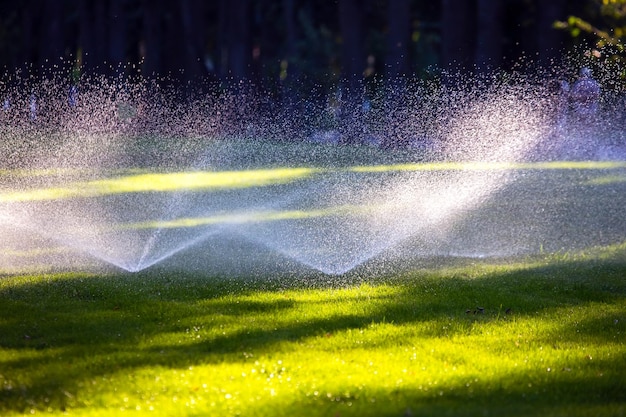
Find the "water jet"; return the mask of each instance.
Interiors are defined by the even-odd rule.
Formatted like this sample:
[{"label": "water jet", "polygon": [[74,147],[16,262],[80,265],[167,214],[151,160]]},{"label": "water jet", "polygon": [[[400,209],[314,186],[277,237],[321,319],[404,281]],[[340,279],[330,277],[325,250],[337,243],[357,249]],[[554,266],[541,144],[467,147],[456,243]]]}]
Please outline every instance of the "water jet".
[{"label": "water jet", "polygon": [[[157,265],[243,275],[271,271],[318,271],[335,276],[359,268],[409,264],[428,258],[482,258],[536,254],[545,251],[569,251],[624,242],[626,223],[621,213],[626,199],[626,157],[623,125],[609,122],[622,119],[620,107],[605,106],[591,125],[583,126],[559,117],[559,97],[549,88],[528,75],[503,81],[484,80],[466,85],[436,85],[417,81],[367,109],[359,107],[348,128],[362,133],[363,143],[342,144],[342,140],[320,141],[319,137],[339,137],[346,129],[333,110],[318,105],[319,115],[265,110],[257,92],[227,92],[188,99],[152,80],[83,79],[79,91],[58,79],[31,83],[32,95],[22,96],[20,87],[3,91],[1,116],[2,185],[0,189],[0,228],[3,238],[0,272],[34,268],[94,268],[108,265],[134,272]],[[291,126],[298,119],[299,131]]]}]

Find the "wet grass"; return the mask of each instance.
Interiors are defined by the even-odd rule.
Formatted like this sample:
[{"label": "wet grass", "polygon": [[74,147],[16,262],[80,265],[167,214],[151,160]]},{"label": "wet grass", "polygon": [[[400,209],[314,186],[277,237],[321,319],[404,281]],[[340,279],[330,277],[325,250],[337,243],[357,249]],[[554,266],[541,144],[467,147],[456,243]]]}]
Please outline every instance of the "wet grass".
[{"label": "wet grass", "polygon": [[0,414],[118,415],[123,410],[135,415],[304,416],[529,416],[620,416],[626,414],[626,245],[584,255],[564,255],[499,264],[475,263],[380,276],[306,277],[235,280],[158,270],[131,275],[70,273],[4,276],[0,281]]}]

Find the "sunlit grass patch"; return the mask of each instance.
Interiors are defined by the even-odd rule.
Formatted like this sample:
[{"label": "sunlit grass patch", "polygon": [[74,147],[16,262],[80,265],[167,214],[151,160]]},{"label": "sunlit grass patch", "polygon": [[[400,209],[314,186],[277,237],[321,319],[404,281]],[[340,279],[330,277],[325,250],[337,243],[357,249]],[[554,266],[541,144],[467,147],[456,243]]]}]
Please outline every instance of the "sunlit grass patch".
[{"label": "sunlit grass patch", "polygon": [[[282,184],[305,179],[317,174],[339,174],[344,173],[369,174],[397,172],[481,171],[497,171],[508,170],[512,171],[535,170],[595,170],[599,172],[626,169],[626,163],[617,161],[559,161],[527,163],[462,161],[460,162],[434,162],[364,165],[359,165],[335,168],[313,167],[293,167],[215,171],[147,172],[125,172],[121,175],[113,171],[114,177],[84,181],[63,181],[64,177],[79,175],[79,170],[59,168],[25,172],[13,171],[0,171],[0,175],[10,178],[14,176],[39,178],[46,177],[59,177],[62,185],[18,190],[8,189],[0,194],[0,203],[8,203],[98,197],[126,193],[199,191],[222,190],[268,186]],[[605,175],[598,178],[591,178],[586,184],[597,185],[624,181],[622,175]],[[17,188],[23,188],[24,184],[18,181]]]},{"label": "sunlit grass patch", "polygon": [[307,168],[285,168],[281,169],[232,171],[210,172],[197,171],[169,173],[147,173],[75,183],[70,183],[55,187],[0,193],[0,203],[6,203],[95,197],[114,194],[144,192],[155,192],[224,189],[255,187],[284,183],[312,175],[314,170]]},{"label": "sunlit grass patch", "polygon": [[602,176],[592,179],[587,182],[588,185],[607,185],[626,182],[626,175],[605,175],[607,176]]},{"label": "sunlit grass patch", "polygon": [[333,278],[319,276],[248,280],[232,280],[156,270],[133,275],[61,274],[6,277],[0,281],[0,414],[9,415],[36,412],[79,415],[115,415],[124,410],[155,415],[259,415],[364,416],[443,415],[461,416],[498,415],[611,416],[626,412],[626,384],[622,376],[626,365],[626,291],[624,251],[615,247],[608,259],[593,255],[493,265],[477,264],[367,278],[352,276]]}]

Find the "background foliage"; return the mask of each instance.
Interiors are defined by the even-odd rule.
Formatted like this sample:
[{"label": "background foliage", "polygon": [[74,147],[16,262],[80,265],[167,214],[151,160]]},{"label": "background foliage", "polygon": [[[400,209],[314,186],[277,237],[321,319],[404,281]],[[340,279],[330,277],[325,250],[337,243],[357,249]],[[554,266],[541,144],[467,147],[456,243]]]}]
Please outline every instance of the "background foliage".
[{"label": "background foliage", "polygon": [[8,70],[25,69],[39,71],[42,67],[79,65],[82,70],[106,75],[142,72],[145,76],[164,75],[185,82],[200,78],[227,81],[245,79],[276,86],[290,86],[291,82],[307,80],[313,85],[332,86],[339,78],[351,83],[379,76],[425,75],[434,68],[454,68],[470,72],[481,72],[514,67],[522,57],[548,68],[568,49],[579,45],[596,59],[623,60],[626,6],[624,0],[443,0],[432,2],[413,0],[345,0],[331,1],[309,0],[223,0],[212,2],[197,0],[166,1],[162,0],[28,0],[20,2],[0,0],[0,65]]}]

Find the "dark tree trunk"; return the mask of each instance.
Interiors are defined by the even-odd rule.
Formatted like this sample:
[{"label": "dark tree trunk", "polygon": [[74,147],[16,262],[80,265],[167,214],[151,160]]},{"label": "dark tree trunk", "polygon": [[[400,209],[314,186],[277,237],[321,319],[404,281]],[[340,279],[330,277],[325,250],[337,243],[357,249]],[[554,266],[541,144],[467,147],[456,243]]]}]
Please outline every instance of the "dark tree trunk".
[{"label": "dark tree trunk", "polygon": [[158,74],[165,74],[178,80],[184,77],[184,72],[180,72],[184,69],[185,47],[186,38],[183,27],[180,4],[177,2],[171,2],[163,1],[161,11],[161,19],[162,45],[161,44],[162,55],[161,66]]},{"label": "dark tree trunk", "polygon": [[204,6],[203,0],[182,0],[179,5],[183,37],[183,44],[178,46],[183,50],[183,62],[185,70],[184,76],[186,81],[195,80],[204,74],[204,55],[203,44],[205,37]]},{"label": "dark tree trunk", "polygon": [[35,28],[37,25],[34,14],[31,11],[32,8],[41,8],[41,1],[35,0],[25,0],[21,5],[21,19],[22,41],[19,50],[19,64],[24,69],[35,62],[36,52],[34,46],[36,45],[35,38],[36,40]]},{"label": "dark tree trunk", "polygon": [[94,63],[91,60],[91,52],[93,49],[94,40],[93,33],[93,20],[90,6],[91,2],[88,0],[78,0],[78,7],[79,28],[78,33],[78,47],[79,49],[77,59],[79,59],[83,70],[92,72]]},{"label": "dark tree trunk", "polygon": [[344,143],[359,143],[362,139],[361,107],[363,99],[363,88],[362,81],[366,62],[364,53],[362,19],[362,6],[358,0],[339,0],[339,23],[342,41],[342,64],[343,72],[342,77],[345,83],[342,89],[342,94],[340,102],[339,125],[339,132]]},{"label": "dark tree trunk", "polygon": [[411,26],[410,1],[404,0],[389,0],[388,9],[388,24],[389,28],[387,37],[386,72],[388,78],[392,80],[402,76],[408,75],[410,71],[410,46]]},{"label": "dark tree trunk", "polygon": [[53,0],[43,0],[40,11],[42,18],[40,24],[41,28],[39,46],[39,59],[41,67],[50,67],[59,63],[59,59],[64,56],[63,20],[64,16],[63,4]]},{"label": "dark tree trunk", "polygon": [[228,69],[229,55],[228,44],[229,6],[230,0],[219,0],[218,25],[218,49],[217,53],[218,59],[217,71],[220,78],[224,80],[224,79],[228,78]]},{"label": "dark tree trunk", "polygon": [[294,106],[297,102],[296,97],[299,92],[296,84],[301,81],[301,74],[299,66],[297,62],[298,50],[297,44],[298,40],[298,36],[296,18],[296,11],[295,0],[282,0],[282,9],[285,27],[285,36],[286,36],[283,56],[281,58],[279,78],[280,79],[281,93],[284,108],[288,108]]},{"label": "dark tree trunk", "polygon": [[220,73],[223,79],[230,79],[235,82],[249,78],[250,72],[251,42],[250,17],[251,9],[249,0],[221,0],[220,5],[220,36],[222,45]]},{"label": "dark tree trunk", "polygon": [[122,70],[122,65],[126,63],[126,53],[127,31],[125,9],[126,0],[110,0],[109,7],[108,44],[108,59],[115,73]]},{"label": "dark tree trunk", "polygon": [[363,51],[362,16],[362,8],[358,0],[339,0],[339,22],[342,41],[342,64],[343,72],[342,77],[346,80],[348,91],[352,94],[359,90],[361,79],[362,81],[365,62]]},{"label": "dark tree trunk", "polygon": [[104,0],[79,0],[78,6],[79,24],[79,43],[81,63],[84,71],[91,72],[107,73],[108,71],[104,64],[108,61],[108,46],[109,40],[107,36],[107,25],[108,15],[106,5]]},{"label": "dark tree trunk", "polygon": [[249,78],[251,50],[250,10],[250,2],[247,0],[231,0],[231,11],[229,44],[230,54],[230,71],[235,80],[241,80]]},{"label": "dark tree trunk", "polygon": [[108,53],[107,18],[108,14],[106,0],[94,0],[92,4],[94,16],[93,29],[94,37],[94,41],[91,60],[92,59],[96,66],[100,66],[100,72],[105,73],[109,72],[105,64],[110,64],[108,61]]},{"label": "dark tree trunk", "polygon": [[442,0],[442,49],[441,53],[442,65],[445,68],[453,68],[463,70],[470,70],[474,61],[475,39],[475,12],[472,1],[466,0]]},{"label": "dark tree trunk", "polygon": [[295,0],[283,0],[283,11],[285,20],[286,34],[286,56],[285,58],[288,64],[288,71],[287,76],[292,79],[298,79],[298,69],[295,60],[297,56],[297,44],[298,36],[297,32]]},{"label": "dark tree trunk", "polygon": [[567,4],[567,0],[537,0],[538,10],[538,14],[536,36],[539,55],[539,64],[545,67],[549,67],[554,64],[554,60],[559,58],[563,48],[565,36],[563,31],[558,30],[553,27],[554,22],[558,20],[562,20],[566,18],[565,9]]},{"label": "dark tree trunk", "polygon": [[499,67],[502,62],[503,15],[503,0],[478,0],[477,5],[476,51],[475,52],[475,60],[476,68],[479,73],[484,73],[489,72]]},{"label": "dark tree trunk", "polygon": [[161,17],[162,13],[161,2],[152,0],[142,0],[143,23],[142,50],[141,57],[143,60],[142,70],[144,75],[148,76],[152,76],[161,72],[162,68],[161,50],[162,42],[161,34],[162,32]]}]

